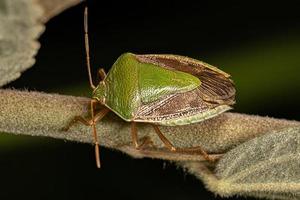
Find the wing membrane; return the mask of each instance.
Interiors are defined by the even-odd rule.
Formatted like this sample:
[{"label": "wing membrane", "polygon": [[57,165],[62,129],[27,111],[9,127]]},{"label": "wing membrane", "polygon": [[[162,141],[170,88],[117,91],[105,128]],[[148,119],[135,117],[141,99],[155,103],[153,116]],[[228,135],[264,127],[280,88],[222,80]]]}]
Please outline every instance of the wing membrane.
[{"label": "wing membrane", "polygon": [[199,94],[203,99],[205,101],[214,103],[231,105],[235,103],[235,89],[233,81],[230,79],[230,75],[226,73],[215,67],[203,62],[187,57],[175,55],[162,55],[151,54],[147,55],[136,55],[138,59],[144,62],[152,63],[170,69],[184,72],[189,73],[199,78],[201,82],[200,89],[201,93]]}]

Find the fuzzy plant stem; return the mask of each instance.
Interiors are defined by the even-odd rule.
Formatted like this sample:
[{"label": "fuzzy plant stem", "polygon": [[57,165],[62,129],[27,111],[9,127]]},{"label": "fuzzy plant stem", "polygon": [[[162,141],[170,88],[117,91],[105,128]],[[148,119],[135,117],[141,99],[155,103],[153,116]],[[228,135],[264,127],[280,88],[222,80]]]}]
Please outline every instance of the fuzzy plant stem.
[{"label": "fuzzy plant stem", "polygon": [[[67,131],[62,131],[72,120],[76,116],[85,116],[88,120],[89,116],[89,98],[69,96],[54,94],[47,94],[39,92],[17,91],[18,90],[0,89],[0,132],[36,136],[43,136],[73,141],[89,143],[93,143],[92,131],[90,127],[80,124],[76,124]],[[250,139],[267,133],[275,130],[279,130],[288,127],[299,126],[299,122],[255,116],[233,113],[224,113],[217,117],[202,122],[189,125],[172,127],[161,126],[160,129],[169,140],[177,147],[191,147],[200,146],[209,153],[221,154]],[[134,157],[148,157],[166,159],[178,161],[187,160],[201,160],[202,156],[190,154],[184,155],[170,152],[166,150],[150,125],[142,123],[137,125],[139,139],[149,135],[156,148],[153,150],[136,150],[132,144],[130,129],[130,123],[124,121],[111,112],[101,121],[97,125],[98,138],[101,146],[123,151]]]}]

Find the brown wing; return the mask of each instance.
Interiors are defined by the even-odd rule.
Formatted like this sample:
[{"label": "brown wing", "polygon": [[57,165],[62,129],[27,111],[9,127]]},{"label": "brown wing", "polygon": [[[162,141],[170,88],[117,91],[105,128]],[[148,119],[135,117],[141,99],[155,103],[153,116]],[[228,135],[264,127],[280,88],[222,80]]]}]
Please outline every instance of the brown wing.
[{"label": "brown wing", "polygon": [[181,125],[186,124],[202,121],[206,119],[214,116],[226,111],[230,109],[230,107],[226,105],[222,105],[205,101],[202,99],[200,87],[196,89],[188,92],[183,93],[179,93],[166,96],[166,97],[156,101],[149,104],[143,105],[139,108],[138,112],[135,115],[134,121],[139,121],[156,123],[160,123],[166,120],[182,119],[197,115],[199,117],[192,122],[187,121]]},{"label": "brown wing", "polygon": [[226,73],[215,67],[203,62],[187,57],[175,55],[163,55],[150,54],[146,55],[136,55],[137,59],[143,62],[151,63],[173,70],[183,71],[184,72],[189,73],[199,78],[201,82],[198,95],[204,101],[221,105],[231,105],[235,103],[235,89],[233,81],[230,79],[230,75]]}]

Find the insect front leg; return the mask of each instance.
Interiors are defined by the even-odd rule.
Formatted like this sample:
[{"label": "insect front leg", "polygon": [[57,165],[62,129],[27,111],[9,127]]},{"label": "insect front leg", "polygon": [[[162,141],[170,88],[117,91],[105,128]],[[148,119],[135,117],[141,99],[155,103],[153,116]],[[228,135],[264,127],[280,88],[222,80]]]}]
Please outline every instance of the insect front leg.
[{"label": "insect front leg", "polygon": [[99,145],[97,133],[96,128],[96,122],[102,119],[110,110],[107,108],[105,108],[102,110],[96,115],[94,115],[94,109],[95,109],[94,105],[99,102],[93,98],[90,103],[91,105],[91,124],[93,131],[94,140],[95,148],[95,152],[96,164],[99,169],[101,167],[100,160]]},{"label": "insect front leg", "polygon": [[151,124],[153,127],[156,133],[161,140],[164,144],[166,148],[173,152],[186,153],[197,153],[201,154],[204,158],[206,160],[211,162],[215,161],[215,158],[212,157],[205,152],[200,146],[196,147],[186,148],[176,148],[162,133],[157,125]]},{"label": "insect front leg", "polygon": [[[60,130],[64,131],[68,131],[70,128],[78,123],[84,124],[84,125],[88,126],[92,126],[93,122],[93,120],[91,119],[85,119],[84,117],[80,116],[75,116],[69,124],[65,127]],[[94,119],[95,123],[99,121],[106,115],[109,110],[110,109],[105,108],[103,109],[98,113],[94,116]]]},{"label": "insect front leg", "polygon": [[94,107],[97,102],[98,104],[98,101],[93,99],[90,103],[91,109],[91,119],[89,120],[86,119],[81,116],[77,116],[72,120],[68,126],[63,129],[63,131],[67,131],[68,130],[74,125],[79,122],[87,126],[91,126],[93,131],[94,141],[95,146],[95,150],[96,164],[99,169],[100,167],[100,160],[99,145],[97,133],[96,128],[96,122],[101,120],[110,110],[107,108],[103,108],[100,112],[95,115],[94,114]]}]

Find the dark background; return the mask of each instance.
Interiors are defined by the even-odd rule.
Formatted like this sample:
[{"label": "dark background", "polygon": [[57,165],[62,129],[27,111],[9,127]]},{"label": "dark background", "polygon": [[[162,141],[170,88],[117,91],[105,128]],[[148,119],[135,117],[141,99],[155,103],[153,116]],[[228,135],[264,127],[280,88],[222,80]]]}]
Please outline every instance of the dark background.
[{"label": "dark background", "polygon": [[[107,71],[120,54],[128,51],[141,54],[154,53],[169,53],[190,56],[217,66],[232,75],[237,87],[237,101],[234,112],[272,116],[273,117],[299,120],[299,104],[300,40],[300,22],[299,5],[286,1],[279,3],[256,3],[250,0],[244,3],[207,1],[192,2],[186,1],[177,2],[167,1],[162,2],[148,1],[133,2],[101,1],[89,1],[89,22],[91,57],[94,75],[99,67],[104,67]],[[0,199],[28,198],[35,199],[155,199],[221,199],[206,190],[201,182],[170,163],[149,159],[135,160],[120,153],[101,148],[102,170],[97,170],[94,163],[93,148],[89,145],[44,138],[37,138],[18,136],[1,135],[0,150],[1,188]],[[48,22],[45,33],[40,38],[41,45],[36,64],[24,73],[20,78],[5,87],[84,96],[89,96],[91,91],[88,84],[85,62],[83,30],[83,3],[66,11]]]}]

